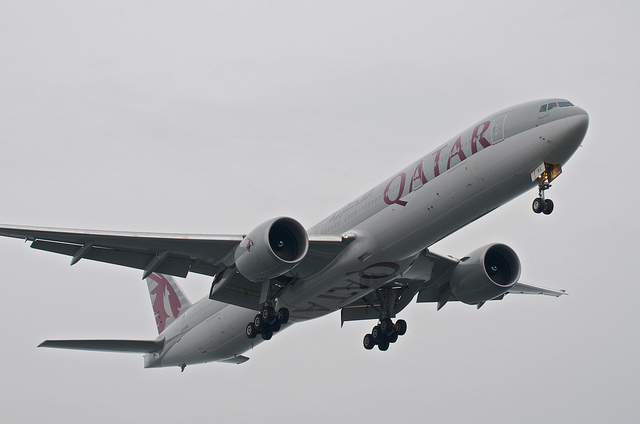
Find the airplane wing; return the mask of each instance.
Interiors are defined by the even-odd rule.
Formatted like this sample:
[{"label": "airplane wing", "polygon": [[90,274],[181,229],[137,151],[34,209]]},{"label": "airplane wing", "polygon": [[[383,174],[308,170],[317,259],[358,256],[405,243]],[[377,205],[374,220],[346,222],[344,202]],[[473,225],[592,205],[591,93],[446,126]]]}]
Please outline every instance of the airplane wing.
[{"label": "airplane wing", "polygon": [[164,345],[164,339],[151,341],[145,340],[103,340],[47,340],[41,343],[38,347],[56,348],[81,350],[119,352],[138,353],[150,353],[161,350]]},{"label": "airplane wing", "polygon": [[538,287],[518,282],[506,293],[525,294],[547,295],[550,296],[559,297],[563,295],[568,295],[564,290],[555,290]]},{"label": "airplane wing", "polygon": [[[4,225],[0,227],[0,236],[18,238],[30,241],[32,248],[71,256],[71,266],[81,259],[89,259],[144,270],[143,279],[155,272],[181,277],[186,277],[189,272],[213,276],[222,269],[233,264],[233,257],[236,247],[243,239],[244,235],[217,235],[120,232]],[[333,260],[344,246],[341,237],[309,237],[309,248],[306,258],[294,269],[297,275],[311,275],[323,268]]]},{"label": "airplane wing", "polygon": [[[439,255],[426,250],[420,254],[409,271],[400,278],[389,283],[382,289],[387,289],[394,300],[392,313],[390,318],[395,318],[396,314],[406,307],[416,295],[418,303],[432,302],[438,304],[438,311],[449,301],[459,301],[449,292],[445,298],[441,289],[446,283],[451,270],[459,263],[459,259],[448,256]],[[373,292],[357,300],[341,310],[341,323],[354,320],[379,319],[380,307],[380,300],[377,293]],[[492,300],[502,300],[506,294],[534,294],[558,297],[566,294],[564,290],[552,290],[518,282],[502,295]]]}]

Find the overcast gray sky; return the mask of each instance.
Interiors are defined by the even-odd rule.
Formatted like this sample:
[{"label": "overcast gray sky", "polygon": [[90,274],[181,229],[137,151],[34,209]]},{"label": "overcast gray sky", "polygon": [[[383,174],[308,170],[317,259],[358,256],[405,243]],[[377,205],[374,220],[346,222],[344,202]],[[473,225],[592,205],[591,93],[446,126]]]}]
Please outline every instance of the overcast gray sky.
[{"label": "overcast gray sky", "polygon": [[[638,127],[640,6],[627,2],[541,0],[522,5],[513,1],[345,2],[185,2],[113,1],[3,2],[0,15],[0,169],[1,223],[79,228],[192,233],[244,233],[273,216],[287,215],[312,225],[486,115],[516,103],[552,96],[566,97],[589,112],[591,121],[587,138],[548,193],[557,206],[552,216],[533,215],[530,206],[535,189],[433,247],[435,252],[461,256],[488,242],[504,242],[517,250],[523,265],[522,281],[569,291],[562,299],[515,295],[481,308],[450,304],[436,314],[435,305],[411,304],[400,316],[409,322],[409,333],[386,352],[363,350],[361,342],[373,322],[347,323],[341,330],[339,314],[294,326],[248,354],[252,360],[241,366],[218,364],[144,371],[141,356],[35,349],[44,338],[154,338],[156,331],[142,272],[83,260],[71,269],[66,257],[35,251],[16,239],[0,240],[4,317],[0,371],[0,414],[5,422],[193,422],[326,422],[330,420],[382,423],[398,418],[408,421],[499,423],[639,422],[640,368],[638,249]],[[195,275],[180,282],[193,301],[206,296],[211,280]]]}]

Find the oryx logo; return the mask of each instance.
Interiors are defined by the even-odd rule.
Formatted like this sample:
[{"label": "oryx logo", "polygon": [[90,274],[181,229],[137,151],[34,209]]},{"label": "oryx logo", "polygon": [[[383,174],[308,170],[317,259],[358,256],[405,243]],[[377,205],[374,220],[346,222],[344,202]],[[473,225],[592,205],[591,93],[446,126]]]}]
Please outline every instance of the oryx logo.
[{"label": "oryx logo", "polygon": [[248,238],[247,239],[247,247],[246,245],[247,251],[249,251],[250,252],[252,247],[254,246],[254,243],[252,239]]},{"label": "oryx logo", "polygon": [[178,296],[174,288],[168,280],[162,274],[153,273],[148,277],[153,281],[157,283],[156,287],[152,289],[150,287],[150,292],[152,299],[152,305],[156,321],[158,332],[162,333],[167,325],[167,321],[171,321],[178,317],[180,310],[182,306]]}]

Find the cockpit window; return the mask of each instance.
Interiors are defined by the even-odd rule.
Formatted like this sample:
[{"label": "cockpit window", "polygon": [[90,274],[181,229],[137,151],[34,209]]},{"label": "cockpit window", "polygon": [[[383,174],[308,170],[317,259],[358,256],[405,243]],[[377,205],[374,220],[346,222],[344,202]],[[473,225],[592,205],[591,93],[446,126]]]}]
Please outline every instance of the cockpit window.
[{"label": "cockpit window", "polygon": [[546,112],[556,107],[567,107],[574,106],[571,102],[567,101],[562,101],[560,102],[555,102],[547,104],[541,106],[539,112]]}]

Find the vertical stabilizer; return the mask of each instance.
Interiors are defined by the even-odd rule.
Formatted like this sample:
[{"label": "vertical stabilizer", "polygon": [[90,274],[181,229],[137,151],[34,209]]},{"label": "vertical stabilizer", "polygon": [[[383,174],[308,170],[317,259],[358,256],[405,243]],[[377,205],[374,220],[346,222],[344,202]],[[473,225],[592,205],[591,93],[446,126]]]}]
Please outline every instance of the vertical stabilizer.
[{"label": "vertical stabilizer", "polygon": [[191,305],[191,303],[184,294],[173,277],[157,273],[153,273],[146,279],[159,335],[169,325],[182,313],[186,311]]}]

